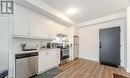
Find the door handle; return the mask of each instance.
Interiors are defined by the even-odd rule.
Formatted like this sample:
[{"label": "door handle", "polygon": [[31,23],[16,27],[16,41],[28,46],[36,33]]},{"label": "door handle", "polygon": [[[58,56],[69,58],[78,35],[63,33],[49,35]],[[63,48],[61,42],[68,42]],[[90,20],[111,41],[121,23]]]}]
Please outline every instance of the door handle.
[{"label": "door handle", "polygon": [[101,41],[99,45],[100,47],[101,48],[102,48],[102,44]]}]

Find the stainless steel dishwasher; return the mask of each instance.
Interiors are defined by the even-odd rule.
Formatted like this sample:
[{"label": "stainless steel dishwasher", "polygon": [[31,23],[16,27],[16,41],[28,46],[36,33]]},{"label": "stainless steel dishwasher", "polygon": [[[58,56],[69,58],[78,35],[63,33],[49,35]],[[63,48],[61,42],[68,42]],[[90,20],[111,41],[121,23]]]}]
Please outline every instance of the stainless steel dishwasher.
[{"label": "stainless steel dishwasher", "polygon": [[16,72],[15,75],[16,77],[14,78],[29,78],[34,76],[37,75],[38,71],[38,52],[32,52],[34,53],[30,53],[16,54],[15,57],[16,58],[15,65],[16,66],[15,71]]}]

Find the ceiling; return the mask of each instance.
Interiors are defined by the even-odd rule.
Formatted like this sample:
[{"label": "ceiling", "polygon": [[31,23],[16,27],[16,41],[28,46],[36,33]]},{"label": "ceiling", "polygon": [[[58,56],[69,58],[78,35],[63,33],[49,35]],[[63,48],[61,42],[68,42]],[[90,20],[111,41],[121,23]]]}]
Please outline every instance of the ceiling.
[{"label": "ceiling", "polygon": [[[57,11],[72,19],[75,23],[82,23],[87,21],[90,20],[101,17],[106,16],[111,14],[120,12],[121,11],[126,7],[127,1],[128,0],[42,0],[46,3],[51,7]],[[66,14],[66,10],[70,8],[76,8],[80,11],[74,15],[70,15]]]}]

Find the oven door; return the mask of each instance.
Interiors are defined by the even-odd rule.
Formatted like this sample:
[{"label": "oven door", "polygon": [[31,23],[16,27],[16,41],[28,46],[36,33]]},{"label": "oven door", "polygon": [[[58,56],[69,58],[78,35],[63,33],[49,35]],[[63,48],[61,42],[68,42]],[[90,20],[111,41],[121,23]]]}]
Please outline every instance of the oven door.
[{"label": "oven door", "polygon": [[65,59],[69,58],[69,49],[61,49],[61,60],[65,60]]}]

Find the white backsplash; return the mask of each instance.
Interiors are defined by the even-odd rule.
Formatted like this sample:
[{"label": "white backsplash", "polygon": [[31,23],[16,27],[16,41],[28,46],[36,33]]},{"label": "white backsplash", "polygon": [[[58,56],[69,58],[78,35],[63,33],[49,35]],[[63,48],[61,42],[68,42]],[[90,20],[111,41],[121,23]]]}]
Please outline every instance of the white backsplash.
[{"label": "white backsplash", "polygon": [[21,42],[22,44],[26,43],[26,49],[37,49],[37,45],[40,46],[42,44],[46,44],[46,43],[51,41],[44,40],[30,39],[22,39],[18,38],[14,38],[12,39],[12,43],[11,50],[14,51],[15,51],[15,53],[21,52],[22,51]]},{"label": "white backsplash", "polygon": [[63,43],[64,38],[63,40],[63,38],[59,38],[57,37],[56,39],[51,41],[45,40],[32,39],[28,39],[14,38],[10,39],[12,40],[10,46],[10,51],[13,51],[13,54],[18,53],[22,51],[21,42],[22,44],[26,43],[26,49],[37,49],[37,44],[38,46],[45,45],[50,42],[53,43]]}]

